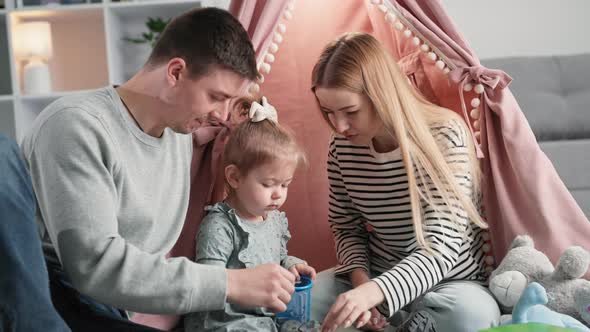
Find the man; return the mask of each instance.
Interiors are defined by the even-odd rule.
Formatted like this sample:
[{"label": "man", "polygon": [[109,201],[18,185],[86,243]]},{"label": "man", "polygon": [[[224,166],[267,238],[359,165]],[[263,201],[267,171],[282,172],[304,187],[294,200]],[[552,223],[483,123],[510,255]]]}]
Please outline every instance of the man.
[{"label": "man", "polygon": [[254,80],[258,76],[252,44],[240,23],[228,13],[219,9],[207,8],[189,11],[171,21],[161,35],[144,67],[131,79],[117,88],[108,87],[87,93],[63,98],[49,105],[37,118],[30,133],[23,141],[22,150],[30,171],[39,207],[37,216],[52,285],[52,296],[55,306],[73,330],[87,330],[96,324],[79,318],[80,309],[101,321],[124,323],[119,330],[138,331],[145,329],[127,321],[125,311],[166,314],[223,309],[225,301],[244,305],[268,307],[276,311],[284,310],[293,290],[294,277],[276,264],[247,270],[233,270],[196,264],[185,258],[166,258],[165,254],[172,248],[181,231],[188,206],[192,147],[191,133],[205,123],[225,120],[231,99],[238,96],[243,80]]}]

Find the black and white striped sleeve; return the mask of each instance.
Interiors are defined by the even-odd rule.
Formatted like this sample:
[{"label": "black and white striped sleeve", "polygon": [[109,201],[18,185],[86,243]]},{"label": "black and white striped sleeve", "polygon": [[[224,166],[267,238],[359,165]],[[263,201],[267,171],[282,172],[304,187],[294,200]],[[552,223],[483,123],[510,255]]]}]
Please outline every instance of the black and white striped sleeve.
[{"label": "black and white striped sleeve", "polygon": [[327,167],[328,173],[330,191],[329,196],[329,210],[328,217],[331,229],[335,239],[337,257],[339,265],[335,268],[335,274],[344,274],[359,268],[369,271],[368,250],[368,233],[365,228],[364,223],[359,212],[355,209],[352,201],[347,192],[338,161],[336,146],[336,141],[333,136],[330,143]]},{"label": "black and white striped sleeve", "polygon": [[[439,190],[431,183],[427,183],[430,187],[434,196],[431,204],[423,202],[423,222],[425,239],[430,245],[432,253],[424,249],[418,249],[402,260],[392,269],[373,279],[380,287],[384,294],[386,300],[378,308],[381,313],[389,317],[447,277],[446,276],[456,265],[460,255],[460,249],[465,239],[469,220],[466,212],[459,204],[455,197],[449,196],[456,203],[449,207],[444,204]],[[468,148],[466,144],[467,137],[463,128],[457,123],[450,122],[443,126],[432,128],[432,132],[440,147],[444,157],[451,167],[453,173],[464,193],[467,197],[471,197],[472,183],[469,164]]]}]

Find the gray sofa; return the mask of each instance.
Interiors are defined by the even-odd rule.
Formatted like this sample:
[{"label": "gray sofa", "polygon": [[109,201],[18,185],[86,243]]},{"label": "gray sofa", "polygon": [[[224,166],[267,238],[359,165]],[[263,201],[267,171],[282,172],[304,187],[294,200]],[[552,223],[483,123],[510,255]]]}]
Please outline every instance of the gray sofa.
[{"label": "gray sofa", "polygon": [[510,87],[527,119],[542,149],[552,161],[562,179],[586,215],[590,218],[590,53],[580,55],[491,59],[482,61],[486,67],[505,70],[513,79]]}]

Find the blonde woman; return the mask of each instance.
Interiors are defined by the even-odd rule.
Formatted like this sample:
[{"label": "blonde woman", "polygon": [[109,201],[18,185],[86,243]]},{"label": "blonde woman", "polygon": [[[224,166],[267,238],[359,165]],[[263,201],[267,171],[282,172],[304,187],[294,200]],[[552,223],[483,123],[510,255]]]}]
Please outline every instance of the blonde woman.
[{"label": "blonde woman", "polygon": [[[330,292],[334,301],[324,318],[323,331],[330,331],[342,326],[364,327],[373,330],[382,330],[392,322],[402,327],[397,331],[476,331],[495,325],[501,316],[496,302],[484,286],[487,278],[484,268],[483,235],[486,226],[479,213],[478,203],[480,174],[472,140],[462,119],[453,112],[430,103],[417,93],[384,48],[369,34],[349,33],[327,45],[313,69],[312,88],[322,113],[334,131],[329,147],[328,170],[330,189],[329,222],[335,238],[339,265],[332,271],[318,275],[317,292]],[[314,310],[321,312],[322,299],[317,299]],[[344,277],[349,286],[337,277]]]}]

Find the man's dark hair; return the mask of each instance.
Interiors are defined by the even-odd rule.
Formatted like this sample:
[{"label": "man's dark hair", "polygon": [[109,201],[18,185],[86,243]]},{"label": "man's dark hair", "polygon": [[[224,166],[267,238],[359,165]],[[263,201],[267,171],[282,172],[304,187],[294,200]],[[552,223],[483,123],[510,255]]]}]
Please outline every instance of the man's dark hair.
[{"label": "man's dark hair", "polygon": [[179,57],[185,60],[191,77],[196,78],[206,73],[213,66],[218,66],[236,73],[251,80],[257,79],[259,74],[256,67],[255,52],[247,33],[239,21],[228,12],[217,8],[210,7],[190,10],[173,19],[167,26],[158,39],[147,62],[148,67],[162,64],[175,57]]}]

